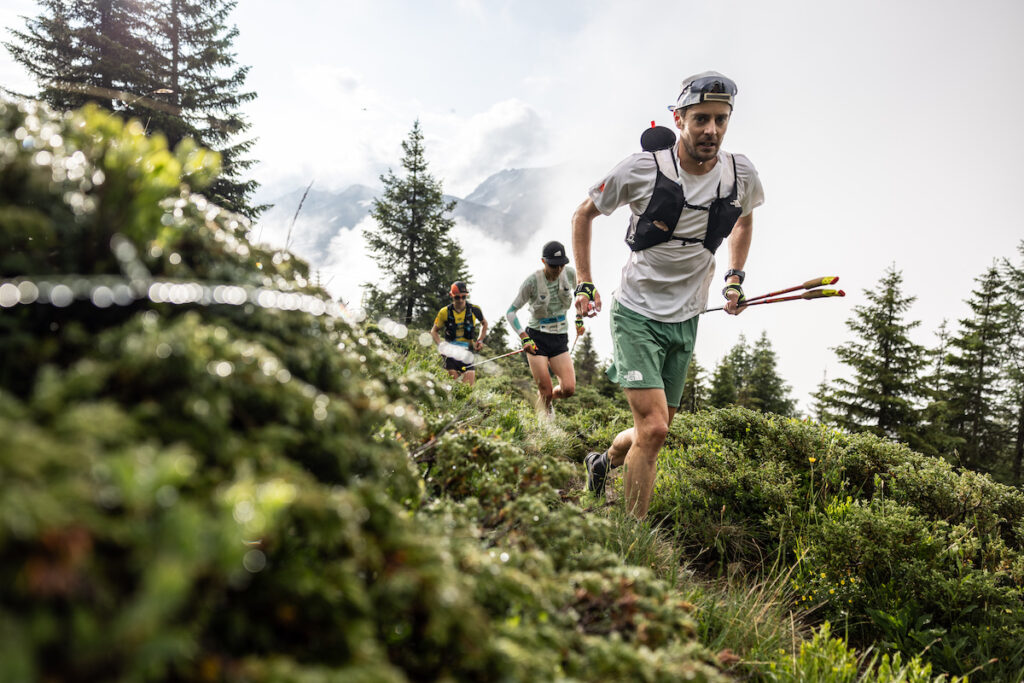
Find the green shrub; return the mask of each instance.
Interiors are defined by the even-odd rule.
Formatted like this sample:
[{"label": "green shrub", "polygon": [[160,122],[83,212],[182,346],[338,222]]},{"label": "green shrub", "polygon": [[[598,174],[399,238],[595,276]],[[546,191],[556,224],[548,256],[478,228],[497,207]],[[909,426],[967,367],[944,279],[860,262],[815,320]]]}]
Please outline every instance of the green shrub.
[{"label": "green shrub", "polygon": [[[567,490],[576,479],[574,443],[539,429],[528,406],[528,387],[509,370],[482,378],[480,392],[448,380],[430,349],[322,314],[330,307],[300,260],[249,243],[246,223],[194,194],[216,174],[216,156],[185,143],[171,152],[160,138],[93,108],[58,117],[39,105],[1,103],[0,125],[0,318],[0,577],[8,588],[0,598],[0,679],[314,680],[677,680],[683,673],[699,680],[723,680],[668,586],[649,573],[627,567],[605,547],[609,524],[572,506]],[[245,293],[242,301],[217,303],[217,285]]]},{"label": "green shrub", "polygon": [[737,408],[677,417],[661,459],[651,511],[684,544],[722,572],[734,562],[755,570],[774,557],[795,564],[792,584],[794,607],[844,625],[855,647],[877,646],[912,657],[919,654],[945,672],[961,675],[980,667],[980,677],[1007,678],[1024,668],[1022,582],[1021,526],[1024,495],[973,472],[956,472],[947,463],[909,451],[906,447],[867,435],[849,435],[818,425]]}]

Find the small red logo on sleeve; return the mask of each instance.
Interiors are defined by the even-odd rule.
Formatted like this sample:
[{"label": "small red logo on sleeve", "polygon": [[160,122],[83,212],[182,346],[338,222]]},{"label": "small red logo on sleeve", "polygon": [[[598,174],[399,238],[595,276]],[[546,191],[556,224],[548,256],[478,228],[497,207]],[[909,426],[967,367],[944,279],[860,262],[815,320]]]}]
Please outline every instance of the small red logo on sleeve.
[{"label": "small red logo on sleeve", "polygon": [[605,188],[605,183],[602,183],[599,188],[599,192],[603,192]]}]

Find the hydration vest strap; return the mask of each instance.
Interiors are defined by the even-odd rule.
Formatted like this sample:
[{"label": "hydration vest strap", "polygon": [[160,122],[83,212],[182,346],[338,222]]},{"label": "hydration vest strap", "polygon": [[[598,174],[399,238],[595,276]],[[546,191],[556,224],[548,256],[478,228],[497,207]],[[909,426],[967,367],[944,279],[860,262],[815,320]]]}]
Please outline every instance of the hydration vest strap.
[{"label": "hydration vest strap", "polygon": [[[665,175],[680,184],[682,189],[681,176],[675,149],[661,150],[652,153],[656,163],[656,167]],[[723,184],[727,187],[733,187],[729,198],[735,198],[737,185],[735,155],[726,153],[732,163],[724,166],[720,180],[716,190],[716,198],[722,199],[721,193]],[[659,155],[667,152],[672,162],[672,175],[665,173],[659,160]],[[710,206],[702,206],[690,204],[683,193],[683,207],[693,210],[709,211]]]},{"label": "hydration vest strap", "polygon": [[535,295],[536,299],[540,298],[542,294],[547,292],[546,277],[543,269],[541,269],[534,272],[536,291]]},{"label": "hydration vest strap", "polygon": [[[468,340],[472,340],[476,327],[476,318],[473,311],[474,305],[467,303],[464,320],[462,324],[464,337]],[[454,304],[450,304],[446,306],[447,312],[447,318],[445,324],[445,336],[447,341],[451,342],[455,342],[458,336],[456,324],[454,318],[455,313],[454,308]]]}]

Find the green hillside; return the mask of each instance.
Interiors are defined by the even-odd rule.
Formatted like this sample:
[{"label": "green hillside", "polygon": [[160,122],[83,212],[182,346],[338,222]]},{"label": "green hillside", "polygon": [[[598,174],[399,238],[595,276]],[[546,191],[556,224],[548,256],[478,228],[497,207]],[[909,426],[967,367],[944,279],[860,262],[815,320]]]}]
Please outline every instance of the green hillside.
[{"label": "green hillside", "polygon": [[628,409],[587,386],[561,404],[554,423],[538,423],[531,410],[527,373],[520,363],[500,361],[473,389],[451,383],[418,337],[352,319],[313,285],[305,263],[249,243],[245,221],[210,204],[199,194],[217,173],[217,155],[184,144],[172,151],[142,129],[90,108],[64,118],[32,104],[0,103],[0,581],[0,680],[603,681],[843,681],[1020,680],[1024,671],[1024,497],[1019,491],[876,437],[841,433],[816,424],[733,408],[676,417],[663,454],[649,519],[640,524],[621,514],[614,479],[607,504],[581,492],[582,458],[631,422]]}]

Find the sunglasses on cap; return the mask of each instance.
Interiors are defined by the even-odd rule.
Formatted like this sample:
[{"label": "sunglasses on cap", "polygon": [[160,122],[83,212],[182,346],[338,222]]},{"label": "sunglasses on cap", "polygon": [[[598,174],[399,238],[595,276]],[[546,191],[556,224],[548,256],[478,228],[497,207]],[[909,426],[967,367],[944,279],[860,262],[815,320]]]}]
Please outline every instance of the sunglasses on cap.
[{"label": "sunglasses on cap", "polygon": [[733,99],[738,90],[736,85],[732,80],[722,76],[707,76],[696,79],[685,86],[679,96],[675,105],[669,105],[668,110],[673,111],[681,108],[708,101],[718,101],[733,105]]}]

